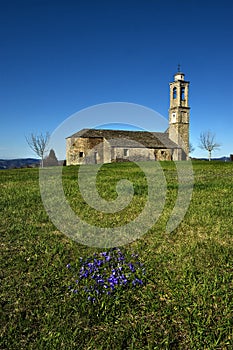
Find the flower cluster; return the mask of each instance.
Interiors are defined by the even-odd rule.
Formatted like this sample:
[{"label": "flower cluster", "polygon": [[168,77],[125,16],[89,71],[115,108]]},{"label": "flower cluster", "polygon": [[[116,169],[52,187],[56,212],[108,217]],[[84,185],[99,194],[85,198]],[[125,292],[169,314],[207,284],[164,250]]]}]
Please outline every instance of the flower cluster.
[{"label": "flower cluster", "polygon": [[[113,248],[109,250],[95,255],[86,259],[80,258],[79,263],[78,271],[75,270],[74,281],[74,287],[69,286],[69,290],[73,293],[79,293],[80,289],[84,291],[89,301],[94,302],[102,296],[105,295],[113,295],[118,290],[129,288],[134,288],[143,285],[144,282],[145,270],[142,263],[138,260],[138,256],[134,254],[130,254],[130,262],[120,248]],[[73,270],[71,264],[67,264],[67,269]]]}]

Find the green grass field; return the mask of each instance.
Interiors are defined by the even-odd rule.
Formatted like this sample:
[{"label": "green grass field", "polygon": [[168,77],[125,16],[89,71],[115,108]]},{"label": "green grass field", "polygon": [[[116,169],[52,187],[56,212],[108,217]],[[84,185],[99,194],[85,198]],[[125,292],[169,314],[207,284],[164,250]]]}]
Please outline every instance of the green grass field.
[{"label": "green grass field", "polygon": [[[87,257],[103,250],[79,244],[60,232],[50,220],[44,208],[40,195],[38,169],[17,169],[0,171],[1,245],[1,334],[0,349],[8,350],[27,349],[101,350],[186,349],[215,349],[224,350],[233,348],[233,243],[233,163],[203,162],[193,162],[195,181],[191,203],[182,223],[171,234],[165,233],[165,226],[174,205],[178,186],[174,164],[170,162],[161,162],[167,182],[167,196],[163,213],[157,222],[143,237],[124,247],[128,254],[137,253],[146,269],[145,283],[139,288],[120,291],[116,296],[107,298],[101,303],[88,303],[83,293],[72,293],[68,290],[72,277],[66,265],[76,263],[80,257]],[[137,216],[146,201],[147,188],[145,179],[137,167],[131,163],[103,165],[98,175],[97,186],[104,199],[116,199],[115,184],[123,176],[134,182],[135,197],[133,204],[126,209],[122,218],[119,214],[100,215],[84,203],[77,188],[77,167],[64,167],[63,176],[64,190],[72,208],[84,219],[95,225],[118,225],[122,222],[128,222]]]}]

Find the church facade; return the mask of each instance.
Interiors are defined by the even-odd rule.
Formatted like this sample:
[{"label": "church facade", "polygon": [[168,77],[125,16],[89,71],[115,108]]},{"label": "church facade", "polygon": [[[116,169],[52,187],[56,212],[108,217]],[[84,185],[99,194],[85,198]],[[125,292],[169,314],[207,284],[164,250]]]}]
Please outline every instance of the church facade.
[{"label": "church facade", "polygon": [[169,128],[164,132],[135,131],[121,130],[95,129],[83,129],[72,135],[66,138],[66,165],[110,163],[113,162],[127,161],[182,160],[187,160],[189,157],[189,128],[190,110],[188,96],[189,98],[189,82],[184,79],[185,75],[179,71],[174,75],[174,79],[170,84],[170,97],[169,120]]}]

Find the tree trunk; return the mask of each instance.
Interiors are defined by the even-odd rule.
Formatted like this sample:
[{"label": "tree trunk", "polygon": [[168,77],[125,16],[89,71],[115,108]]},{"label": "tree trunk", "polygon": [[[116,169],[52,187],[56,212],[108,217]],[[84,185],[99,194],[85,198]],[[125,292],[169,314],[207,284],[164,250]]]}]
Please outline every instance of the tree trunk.
[{"label": "tree trunk", "polygon": [[211,151],[209,151],[209,161],[211,161]]}]

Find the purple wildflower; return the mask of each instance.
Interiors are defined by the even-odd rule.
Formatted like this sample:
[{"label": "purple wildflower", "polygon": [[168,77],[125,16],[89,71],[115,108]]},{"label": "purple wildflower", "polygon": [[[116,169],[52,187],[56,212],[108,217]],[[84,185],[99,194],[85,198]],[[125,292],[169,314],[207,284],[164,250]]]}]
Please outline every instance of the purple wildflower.
[{"label": "purple wildflower", "polygon": [[133,273],[136,271],[135,268],[132,263],[129,263],[128,265],[130,269]]},{"label": "purple wildflower", "polygon": [[[132,287],[137,287],[143,284],[142,276],[145,274],[145,269],[141,263],[137,259],[137,255],[133,254],[131,256],[131,261],[127,261],[127,256],[118,248],[113,248],[98,254],[95,253],[93,256],[86,259],[80,258],[79,261],[80,265],[79,272],[79,279],[74,279],[75,283],[79,285],[87,296],[88,301],[95,303],[98,299],[98,301],[105,295],[114,295],[119,290]],[[70,285],[69,289],[76,294],[78,289],[72,289]],[[66,266],[70,268],[70,263]]]}]

